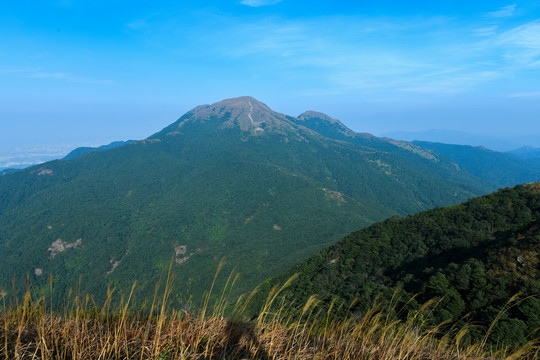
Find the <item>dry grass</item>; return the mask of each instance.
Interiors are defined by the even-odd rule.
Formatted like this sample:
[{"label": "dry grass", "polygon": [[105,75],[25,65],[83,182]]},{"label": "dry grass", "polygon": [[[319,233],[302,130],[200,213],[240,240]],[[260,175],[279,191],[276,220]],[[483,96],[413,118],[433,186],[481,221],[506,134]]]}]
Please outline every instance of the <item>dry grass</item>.
[{"label": "dry grass", "polygon": [[[442,325],[421,331],[414,318],[406,322],[400,322],[377,304],[360,319],[330,320],[333,306],[324,314],[313,312],[318,309],[316,296],[311,297],[303,308],[302,317],[292,317],[281,295],[287,284],[272,290],[258,317],[250,322],[241,320],[251,297],[241,300],[228,307],[228,294],[236,279],[231,275],[227,284],[213,307],[209,306],[211,292],[207,295],[202,311],[196,315],[176,310],[167,310],[171,279],[167,280],[163,294],[158,297],[157,292],[147,310],[137,310],[130,305],[131,295],[124,297],[114,308],[111,304],[111,291],[105,304],[99,309],[92,306],[88,297],[74,296],[72,300],[66,300],[63,312],[53,312],[42,297],[32,298],[30,289],[21,302],[8,304],[5,295],[0,295],[3,305],[0,320],[0,358],[11,359],[246,359],[486,359],[536,359],[540,354],[537,344],[532,342],[511,353],[508,349],[493,350],[485,347],[484,342],[466,345],[461,344],[467,333],[467,326],[444,335],[439,333]],[[428,303],[416,315],[420,316],[434,304]]]}]

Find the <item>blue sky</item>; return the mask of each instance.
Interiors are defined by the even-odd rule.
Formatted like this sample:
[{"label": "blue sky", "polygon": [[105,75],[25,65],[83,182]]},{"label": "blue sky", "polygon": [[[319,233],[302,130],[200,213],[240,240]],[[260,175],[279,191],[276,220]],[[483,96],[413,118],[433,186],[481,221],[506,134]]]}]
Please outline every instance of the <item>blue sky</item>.
[{"label": "blue sky", "polygon": [[322,111],[341,120],[355,131],[378,134],[398,130],[452,129],[475,133],[506,134],[540,134],[540,3],[536,1],[295,1],[291,0],[169,1],[94,1],[63,0],[51,1],[3,0],[0,5],[0,148],[40,144],[103,144],[114,140],[144,138],[161,129],[195,106],[241,95],[254,96],[275,110],[295,116],[306,110]]}]

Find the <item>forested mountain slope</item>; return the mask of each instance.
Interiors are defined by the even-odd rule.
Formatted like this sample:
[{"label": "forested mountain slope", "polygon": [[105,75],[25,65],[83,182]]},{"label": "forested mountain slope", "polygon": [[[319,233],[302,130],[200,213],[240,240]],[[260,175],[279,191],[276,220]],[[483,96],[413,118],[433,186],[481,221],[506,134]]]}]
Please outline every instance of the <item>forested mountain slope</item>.
[{"label": "forested mountain slope", "polygon": [[360,314],[370,307],[376,296],[380,295],[389,300],[397,289],[401,297],[399,308],[415,294],[420,294],[406,306],[410,309],[433,298],[441,298],[441,302],[433,311],[432,321],[437,324],[443,321],[454,322],[464,318],[473,323],[489,326],[514,294],[520,295],[503,314],[493,328],[490,341],[517,344],[538,336],[540,324],[540,204],[540,182],[506,189],[453,206],[433,209],[403,218],[395,216],[353,233],[309,259],[298,263],[283,275],[271,281],[270,284],[282,282],[297,272],[299,276],[290,289],[289,298],[297,304],[302,304],[313,294],[318,294],[324,306],[328,306],[337,297],[336,309],[343,303],[342,311],[347,311],[349,303],[355,304],[348,310]]},{"label": "forested mountain slope", "polygon": [[125,141],[116,141],[109,144],[96,147],[80,147],[73,150],[64,157],[63,160],[72,160],[89,152],[94,151],[103,151],[112,149],[126,145],[135,142],[135,140],[129,140]]},{"label": "forested mountain slope", "polygon": [[405,142],[391,142],[345,129],[357,142],[345,141],[324,130],[335,125],[333,120],[317,120],[305,115],[298,119],[275,112],[253,98],[241,97],[196,107],[168,127],[146,139],[105,151],[92,151],[70,160],[57,160],[0,177],[0,285],[7,285],[13,277],[39,283],[53,275],[58,293],[81,284],[81,290],[103,295],[107,285],[126,291],[137,280],[136,297],[151,295],[157,281],[166,275],[172,258],[178,299],[192,295],[198,300],[203,291],[208,289],[218,263],[225,257],[228,263],[225,273],[235,267],[242,275],[236,287],[243,290],[285,270],[297,261],[313,254],[354,230],[395,214],[405,215],[429,208],[457,203],[490,190],[481,180],[433,152]]},{"label": "forested mountain slope", "polygon": [[532,161],[534,160],[521,158],[517,154],[499,152],[490,150],[483,147],[476,147],[464,145],[456,145],[419,141],[414,141],[413,143],[424,148],[434,151],[448,158],[455,163],[461,168],[480,178],[486,182],[496,187],[502,187],[513,186],[519,184],[540,181],[540,163]]}]

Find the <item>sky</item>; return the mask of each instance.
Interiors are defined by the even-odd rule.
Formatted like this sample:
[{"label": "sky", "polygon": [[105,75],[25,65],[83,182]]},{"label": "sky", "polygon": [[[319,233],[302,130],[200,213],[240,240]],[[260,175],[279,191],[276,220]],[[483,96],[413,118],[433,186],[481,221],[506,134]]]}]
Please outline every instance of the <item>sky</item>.
[{"label": "sky", "polygon": [[0,0],[0,150],[30,147],[68,148],[80,145],[100,145],[116,140],[145,138],[171,123],[193,107],[232,97],[250,95],[282,113],[295,116],[307,110],[320,111],[340,120],[353,130],[377,135],[394,131],[417,131],[440,129],[508,136],[540,133],[540,1],[385,1],[296,1],[292,0],[164,1]]}]

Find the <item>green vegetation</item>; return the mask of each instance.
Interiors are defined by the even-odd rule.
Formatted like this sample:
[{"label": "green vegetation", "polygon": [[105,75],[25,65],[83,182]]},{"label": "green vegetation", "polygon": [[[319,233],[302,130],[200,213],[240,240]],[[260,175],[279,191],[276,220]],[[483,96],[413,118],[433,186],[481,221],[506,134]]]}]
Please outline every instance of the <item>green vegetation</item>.
[{"label": "green vegetation", "polygon": [[[28,275],[36,285],[54,274],[58,292],[67,292],[81,282],[83,290],[103,300],[107,284],[127,291],[135,280],[138,284],[133,297],[138,301],[152,294],[154,285],[162,277],[173,257],[177,290],[182,292],[181,299],[200,298],[212,279],[212,270],[221,258],[227,257],[230,271],[235,267],[243,275],[237,285],[238,292],[252,288],[265,279],[279,274],[298,261],[314,254],[355,230],[395,214],[405,215],[436,206],[450,205],[490,190],[468,173],[457,169],[451,162],[373,137],[355,143],[329,138],[295,122],[293,118],[272,111],[254,99],[240,98],[198,107],[186,114],[173,124],[148,139],[105,151],[92,151],[68,161],[54,161],[0,177],[0,260],[4,270],[0,274],[0,286],[7,286],[15,276],[17,284],[26,281]],[[260,124],[253,128],[251,120]]]},{"label": "green vegetation", "polygon": [[453,145],[421,141],[414,141],[415,144],[427,149],[430,149],[448,158],[460,167],[488,183],[496,187],[502,187],[513,186],[519,184],[532,182],[540,180],[540,162],[534,163],[534,161],[520,158],[516,154],[496,152],[482,147],[478,147],[459,145]]},{"label": "green vegetation", "polygon": [[[534,172],[480,149],[440,148],[444,155],[416,144],[355,133],[323,114],[308,112],[296,119],[274,112],[252,98],[238,98],[195,108],[173,124],[147,139],[106,150],[76,153],[72,160],[59,160],[0,176],[0,288],[4,305],[1,319],[2,353],[6,358],[102,358],[314,358],[316,353],[335,359],[432,358],[501,358],[511,355],[506,344],[521,345],[524,358],[539,355],[534,345],[540,326],[540,235],[540,184],[518,186],[454,206],[408,215],[431,207],[452,205],[493,189],[497,186],[535,177]],[[294,266],[287,274],[264,282],[259,292],[228,307],[223,298],[234,298],[352,232],[384,218],[389,219],[353,233],[319,254]],[[157,300],[147,302],[168,272],[177,281],[167,284],[160,310]],[[222,258],[229,260],[223,270],[243,274],[237,279],[214,279],[214,270]],[[299,274],[287,292],[277,291],[295,273]],[[208,287],[225,288],[223,294],[203,295]],[[71,288],[94,297],[72,296]],[[203,302],[201,314],[189,310]]]},{"label": "green vegetation", "polygon": [[103,151],[112,149],[126,145],[137,141],[133,140],[128,140],[126,141],[116,141],[109,144],[96,147],[80,147],[73,150],[62,159],[65,160],[72,160],[85,154],[92,151]]},{"label": "green vegetation", "polygon": [[[318,294],[322,308],[338,307],[354,302],[351,308],[344,307],[335,316],[342,316],[347,312],[361,316],[366,313],[377,295],[387,299],[398,296],[398,304],[405,307],[404,316],[409,315],[430,299],[439,298],[440,302],[423,321],[427,324],[466,322],[485,326],[494,323],[488,339],[490,343],[521,344],[539,336],[540,320],[540,250],[540,183],[506,189],[450,207],[438,208],[403,218],[395,216],[349,235],[330,248],[311,258],[296,265],[283,276],[268,282],[266,286],[283,280],[295,273],[299,273],[298,280],[292,284],[289,300],[298,304],[304,302],[313,294]],[[418,294],[411,302],[407,300]]]}]

